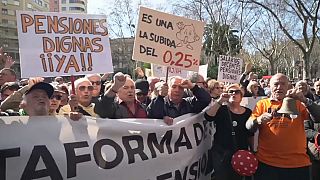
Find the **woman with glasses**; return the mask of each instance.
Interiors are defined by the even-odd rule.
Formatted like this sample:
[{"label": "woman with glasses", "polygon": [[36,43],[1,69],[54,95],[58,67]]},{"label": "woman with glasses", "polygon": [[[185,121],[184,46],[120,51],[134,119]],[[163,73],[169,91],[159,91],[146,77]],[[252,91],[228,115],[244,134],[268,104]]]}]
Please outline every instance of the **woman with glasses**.
[{"label": "woman with glasses", "polygon": [[[222,93],[217,100],[214,101],[206,111],[205,115],[205,119],[210,122],[215,122],[216,132],[214,135],[214,138],[212,151],[212,159],[208,160],[213,162],[214,171],[216,180],[240,180],[243,178],[236,173],[233,169],[231,165],[231,158],[233,153],[240,149],[248,150],[249,148],[253,147],[253,136],[254,134],[247,130],[245,126],[247,120],[251,114],[251,110],[247,108],[240,105],[243,96],[243,92],[238,84],[230,84],[226,89],[227,93]],[[236,134],[233,136],[233,132]]]},{"label": "woman with glasses", "polygon": [[218,99],[222,93],[224,88],[224,86],[220,82],[213,79],[212,79],[208,81],[208,88],[210,95],[212,99]]}]

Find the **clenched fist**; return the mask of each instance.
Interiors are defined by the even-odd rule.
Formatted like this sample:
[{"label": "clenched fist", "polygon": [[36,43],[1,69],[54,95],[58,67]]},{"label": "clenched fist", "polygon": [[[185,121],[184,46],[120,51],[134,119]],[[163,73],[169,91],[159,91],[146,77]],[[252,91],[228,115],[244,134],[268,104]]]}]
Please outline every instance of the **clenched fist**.
[{"label": "clenched fist", "polygon": [[184,88],[191,89],[195,86],[194,85],[191,81],[187,79],[183,79],[180,84],[181,87]]},{"label": "clenched fist", "polygon": [[168,95],[168,91],[169,87],[168,89],[168,84],[164,82],[162,82],[162,84],[158,87],[159,95],[164,97]]},{"label": "clenched fist", "polygon": [[114,83],[112,87],[111,87],[114,91],[118,91],[119,88],[123,87],[126,81],[126,76],[121,72],[119,72],[115,74],[114,77]]}]

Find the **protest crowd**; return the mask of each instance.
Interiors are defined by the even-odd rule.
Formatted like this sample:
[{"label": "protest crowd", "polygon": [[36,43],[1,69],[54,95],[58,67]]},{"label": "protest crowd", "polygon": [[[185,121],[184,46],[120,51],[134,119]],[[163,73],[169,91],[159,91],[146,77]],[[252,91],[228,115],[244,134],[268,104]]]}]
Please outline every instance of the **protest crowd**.
[{"label": "protest crowd", "polygon": [[[258,168],[254,176],[255,180],[277,179],[319,179],[320,170],[319,149],[317,145],[312,147],[308,144],[320,144],[319,132],[320,128],[320,80],[311,83],[303,80],[293,83],[283,74],[276,74],[270,79],[258,79],[258,76],[251,71],[252,65],[248,63],[239,83],[230,84],[209,78],[205,79],[199,73],[194,73],[188,80],[177,76],[169,77],[167,81],[159,77],[146,77],[142,69],[138,67],[135,81],[130,75],[119,72],[113,75],[107,73],[103,75],[97,74],[88,74],[79,78],[74,81],[75,90],[73,94],[70,82],[65,77],[55,77],[50,83],[47,79],[40,77],[18,80],[15,71],[9,68],[14,64],[11,57],[6,55],[1,47],[1,60],[5,62],[5,67],[0,71],[1,97],[1,116],[30,116],[65,115],[76,121],[80,120],[82,116],[89,116],[113,119],[126,118],[150,118],[161,119],[169,126],[173,124],[173,119],[184,114],[205,112],[205,119],[210,122],[214,122],[216,129],[212,150],[212,161],[214,169],[212,179],[250,179],[254,177],[243,177],[236,173],[231,166],[231,156],[237,149],[249,150],[255,154],[259,162]],[[295,98],[299,113],[299,117],[292,121],[292,117],[284,115],[278,112],[285,97]],[[261,98],[253,109],[240,105],[242,98],[247,97]],[[253,135],[259,129],[259,144],[256,151],[253,147]],[[231,134],[233,130],[236,134],[234,139]],[[221,152],[225,157],[220,160]]]},{"label": "protest crowd", "polygon": [[[159,158],[159,162],[165,162],[173,158],[177,165],[182,158],[174,159],[179,152],[191,157],[198,152],[195,163],[187,158],[182,176],[181,167],[174,166],[175,171],[159,175],[156,179],[188,179],[186,174],[194,176],[194,180],[204,178],[199,175],[206,174],[213,180],[320,180],[320,78],[311,80],[302,79],[292,81],[282,73],[271,74],[267,78],[259,77],[253,70],[253,65],[236,57],[219,55],[219,74],[217,78],[207,77],[207,69],[200,70],[201,39],[204,28],[203,22],[167,15],[142,7],[135,42],[132,59],[153,64],[161,65],[168,70],[164,76],[148,75],[143,67],[135,67],[133,75],[122,72],[113,72],[113,68],[108,31],[105,17],[82,16],[77,18],[70,14],[59,19],[57,14],[54,19],[49,15],[40,15],[22,11],[17,14],[20,25],[19,36],[24,38],[24,43],[19,42],[22,79],[18,78],[18,73],[13,70],[14,60],[6,52],[6,48],[0,47],[0,61],[4,65],[0,71],[0,128],[6,129],[8,124],[16,128],[14,123],[8,123],[15,117],[20,124],[20,117],[41,118],[56,118],[60,133],[60,123],[71,127],[65,134],[70,135],[66,141],[59,141],[59,135],[53,138],[65,150],[67,163],[57,160],[57,164],[45,145],[40,146],[36,140],[27,148],[34,147],[20,179],[37,179],[48,176],[63,180],[60,170],[69,178],[76,177],[76,171],[81,165],[82,170],[90,166],[86,162],[95,161],[98,166],[93,172],[103,169],[119,174],[119,169],[112,169],[127,163],[126,167],[132,168],[145,163],[143,168],[150,168],[152,163],[150,159]],[[140,126],[146,122],[146,129],[150,127],[161,127],[162,132],[158,133],[127,129],[113,132],[117,140],[103,136],[107,128],[103,122],[125,123],[122,119],[136,120],[135,125]],[[17,153],[9,153],[15,147],[3,147],[2,142],[11,143],[1,136],[0,149],[0,179],[6,179],[6,163],[15,158],[27,154],[21,150]],[[187,124],[190,129],[183,127],[174,129],[177,124],[183,126],[188,119],[176,120],[189,114],[196,119],[194,124]],[[104,146],[113,147],[115,156],[113,160],[106,158],[101,151]],[[188,76],[171,75],[167,74],[172,67],[191,72]],[[74,149],[92,146],[92,154],[82,154]],[[68,23],[86,22],[83,28],[74,24],[74,29],[69,27],[64,20],[68,16]],[[211,136],[210,144],[206,143],[206,150],[201,146],[207,136]],[[87,133],[88,137],[77,137],[76,130]],[[41,158],[46,168],[40,169],[37,165]],[[188,139],[187,130],[195,137],[195,142]],[[214,128],[214,133],[207,133],[207,126]],[[67,170],[56,166],[66,164]],[[157,122],[159,126],[150,126],[151,122]],[[42,131],[48,130],[55,127],[43,127]],[[170,167],[169,163],[156,166]],[[28,48],[35,44],[34,52]],[[48,136],[34,132],[35,136]],[[39,38],[40,33],[49,36]],[[164,172],[154,170],[157,175]],[[89,132],[89,126],[96,131]],[[145,172],[138,172],[140,178]],[[134,180],[136,174],[130,174]],[[13,143],[19,142],[15,137]],[[57,151],[54,146],[53,155]],[[38,121],[32,121],[31,126]]]}]

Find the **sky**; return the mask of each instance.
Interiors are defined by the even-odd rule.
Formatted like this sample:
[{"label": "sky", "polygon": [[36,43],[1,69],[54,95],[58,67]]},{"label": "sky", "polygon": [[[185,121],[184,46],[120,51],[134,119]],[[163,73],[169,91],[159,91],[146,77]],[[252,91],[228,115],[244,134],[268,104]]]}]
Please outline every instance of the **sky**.
[{"label": "sky", "polygon": [[[99,9],[104,8],[105,10],[107,9],[111,9],[114,2],[114,0],[88,0],[87,9],[88,7],[88,14],[99,14]],[[151,4],[150,2],[152,2],[152,5],[156,6],[160,5],[164,5],[168,4],[169,1],[172,2],[169,0],[145,0],[142,2],[147,2]],[[140,1],[138,0],[132,0],[133,2],[134,3],[136,4]]]}]

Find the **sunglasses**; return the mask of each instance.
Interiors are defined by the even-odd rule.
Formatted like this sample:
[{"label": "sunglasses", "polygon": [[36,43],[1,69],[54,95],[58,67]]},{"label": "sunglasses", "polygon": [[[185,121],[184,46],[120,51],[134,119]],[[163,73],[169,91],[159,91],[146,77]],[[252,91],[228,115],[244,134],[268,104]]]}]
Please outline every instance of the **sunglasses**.
[{"label": "sunglasses", "polygon": [[89,91],[93,91],[94,87],[92,86],[79,86],[79,90],[81,91],[85,91],[87,89]]},{"label": "sunglasses", "polygon": [[224,87],[214,87],[214,89],[222,89],[223,91]]},{"label": "sunglasses", "polygon": [[228,93],[231,94],[241,94],[241,90],[228,90]]},{"label": "sunglasses", "polygon": [[60,95],[52,95],[50,99],[52,99],[61,100],[62,98],[62,96]]},{"label": "sunglasses", "polygon": [[92,85],[96,85],[94,84],[98,85],[101,85],[101,81],[91,81]]}]

